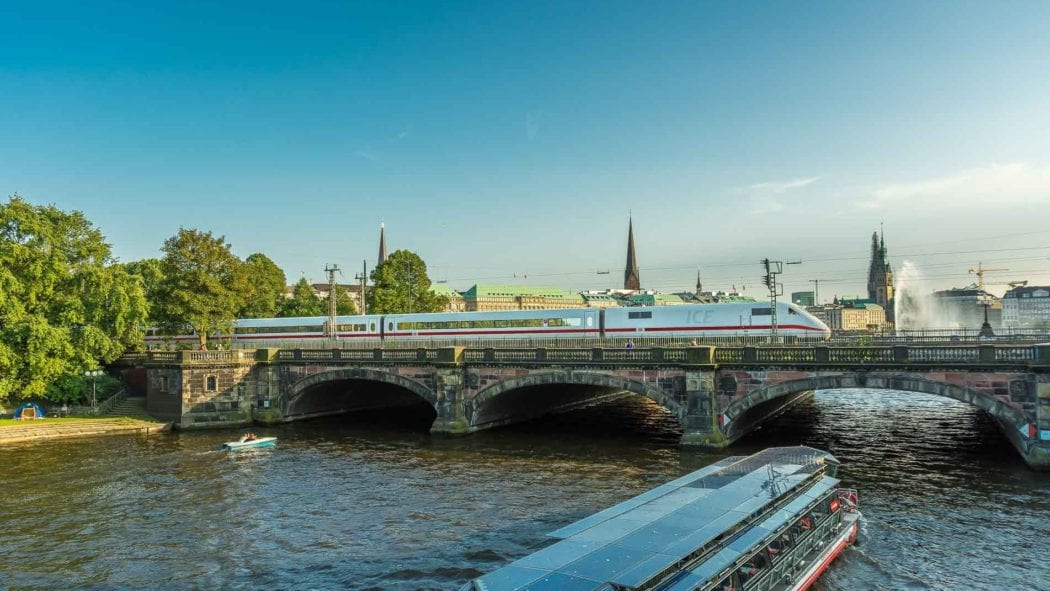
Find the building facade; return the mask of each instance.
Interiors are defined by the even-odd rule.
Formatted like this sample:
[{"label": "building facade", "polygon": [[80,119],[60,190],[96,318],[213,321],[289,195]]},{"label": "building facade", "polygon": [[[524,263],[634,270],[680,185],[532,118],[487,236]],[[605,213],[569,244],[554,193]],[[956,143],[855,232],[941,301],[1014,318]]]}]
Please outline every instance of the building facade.
[{"label": "building facade", "polygon": [[835,332],[848,332],[877,331],[887,324],[885,308],[878,304],[860,300],[845,300],[836,303],[817,306],[811,306],[806,309]]},{"label": "building facade", "polygon": [[957,328],[978,329],[983,325],[986,305],[989,324],[994,328],[1002,327],[1002,302],[997,296],[982,289],[975,283],[968,286],[933,292],[932,298],[939,323],[944,325],[943,328]]},{"label": "building facade", "polygon": [[568,292],[556,287],[480,284],[476,284],[462,294],[466,311],[527,310],[571,308],[581,308],[587,306],[585,299],[580,294]]},{"label": "building facade", "polygon": [[443,284],[435,284],[431,284],[430,291],[445,298],[447,302],[443,312],[461,312],[466,311],[466,303],[463,295]]},{"label": "building facade", "polygon": [[884,238],[876,232],[872,234],[871,255],[868,280],[868,299],[882,307],[885,311],[888,322],[893,322],[893,301],[895,297],[893,283],[893,271],[888,256]]},{"label": "building facade", "polygon": [[1013,288],[1004,295],[1001,301],[1002,326],[1008,328],[1050,328],[1050,286],[1024,286]]}]

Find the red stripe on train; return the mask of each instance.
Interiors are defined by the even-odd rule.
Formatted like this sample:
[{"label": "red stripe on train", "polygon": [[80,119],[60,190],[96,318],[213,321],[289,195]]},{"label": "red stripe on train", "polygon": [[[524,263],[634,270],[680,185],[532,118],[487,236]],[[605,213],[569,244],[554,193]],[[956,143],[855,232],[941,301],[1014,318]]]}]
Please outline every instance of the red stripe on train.
[{"label": "red stripe on train", "polygon": [[495,335],[506,334],[569,334],[598,333],[598,329],[568,329],[524,330],[491,330],[483,331],[468,329],[464,329],[460,331],[419,331],[414,334],[411,332],[389,332],[384,335],[389,337],[404,336],[410,337],[415,336],[453,336],[468,335],[491,334]]},{"label": "red stripe on train", "polygon": [[[642,327],[642,332],[668,332],[672,331],[685,332],[712,331],[725,331],[729,330],[740,331],[768,331],[772,328],[768,325],[764,326],[753,325],[747,326],[742,325],[740,326],[707,326],[651,327]],[[826,332],[824,329],[802,325],[788,324],[786,325],[778,325],[778,329],[789,329],[806,330],[820,332]],[[637,328],[606,328],[605,332],[637,332]]]}]

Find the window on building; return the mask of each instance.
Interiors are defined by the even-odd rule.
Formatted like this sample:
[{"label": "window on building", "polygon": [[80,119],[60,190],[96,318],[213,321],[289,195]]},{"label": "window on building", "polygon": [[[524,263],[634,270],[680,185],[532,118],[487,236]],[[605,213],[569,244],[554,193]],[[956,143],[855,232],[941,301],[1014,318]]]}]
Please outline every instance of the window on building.
[{"label": "window on building", "polygon": [[213,375],[207,377],[205,387],[206,391],[212,392],[217,391],[217,377]]},{"label": "window on building", "polygon": [[158,389],[160,393],[168,393],[169,389],[168,380],[168,376],[160,376],[158,385]]}]

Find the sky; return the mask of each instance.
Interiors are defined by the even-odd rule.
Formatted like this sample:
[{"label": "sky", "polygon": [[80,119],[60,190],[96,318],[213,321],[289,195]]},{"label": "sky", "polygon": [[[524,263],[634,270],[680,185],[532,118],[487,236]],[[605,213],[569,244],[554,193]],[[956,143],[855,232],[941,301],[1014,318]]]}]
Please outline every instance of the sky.
[{"label": "sky", "polygon": [[809,289],[819,280],[820,299],[865,293],[871,232],[883,228],[893,267],[914,266],[927,289],[966,285],[976,279],[967,270],[984,262],[987,283],[1023,280],[1050,285],[1050,5],[1046,2],[401,2],[0,2],[0,191],[82,212],[102,230],[122,262],[160,256],[162,241],[185,226],[224,235],[239,257],[262,251],[284,269],[289,279],[323,280],[326,264],[339,264],[348,283],[364,262],[375,265],[380,221],[386,224],[388,248],[413,250],[427,262],[431,278],[462,290],[477,282],[548,285],[580,290],[622,286],[628,217],[632,216],[643,288],[691,291],[699,268],[707,289],[737,288],[760,297],[760,258],[797,262],[780,276],[788,292]]}]

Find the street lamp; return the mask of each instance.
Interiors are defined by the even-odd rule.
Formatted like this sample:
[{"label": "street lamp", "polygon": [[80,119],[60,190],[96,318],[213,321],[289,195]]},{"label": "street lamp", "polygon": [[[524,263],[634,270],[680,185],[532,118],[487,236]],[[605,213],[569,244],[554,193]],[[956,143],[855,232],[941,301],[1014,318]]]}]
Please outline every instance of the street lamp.
[{"label": "street lamp", "polygon": [[92,385],[92,407],[94,408],[96,405],[96,379],[104,373],[102,370],[89,370],[84,373],[85,376],[90,378]]}]

